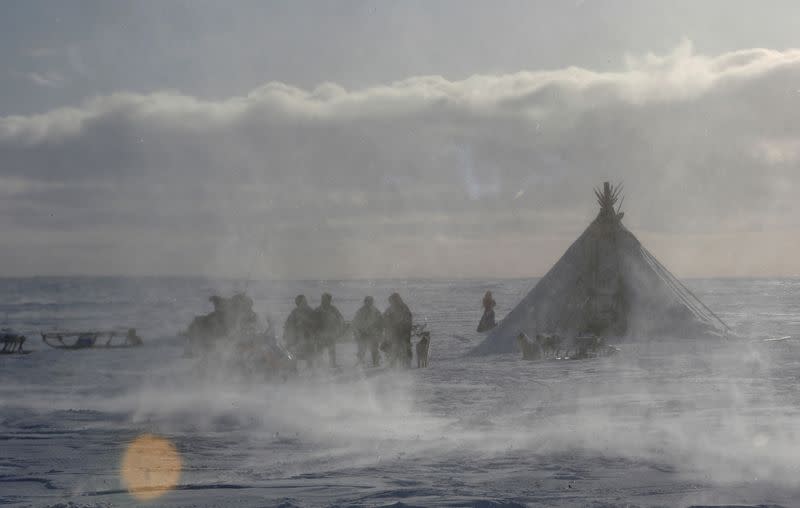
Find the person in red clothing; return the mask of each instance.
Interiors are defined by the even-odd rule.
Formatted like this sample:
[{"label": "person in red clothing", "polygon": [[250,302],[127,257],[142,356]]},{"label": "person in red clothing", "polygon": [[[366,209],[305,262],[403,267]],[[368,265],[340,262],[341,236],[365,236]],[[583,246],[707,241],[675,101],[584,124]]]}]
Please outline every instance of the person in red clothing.
[{"label": "person in red clothing", "polygon": [[495,327],[496,325],[494,310],[496,303],[492,295],[491,291],[487,291],[484,296],[482,303],[484,310],[484,312],[477,329],[479,333],[487,331]]}]

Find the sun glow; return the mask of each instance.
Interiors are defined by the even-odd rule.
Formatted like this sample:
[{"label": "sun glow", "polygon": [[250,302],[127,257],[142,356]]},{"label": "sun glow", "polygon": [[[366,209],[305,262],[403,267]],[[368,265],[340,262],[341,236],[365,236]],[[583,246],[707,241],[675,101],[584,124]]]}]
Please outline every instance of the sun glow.
[{"label": "sun glow", "polygon": [[181,473],[181,458],[174,444],[164,438],[150,434],[144,434],[135,439],[127,448],[123,457],[121,469],[121,477],[126,489],[138,500],[147,501],[156,499],[174,488],[178,484]]}]

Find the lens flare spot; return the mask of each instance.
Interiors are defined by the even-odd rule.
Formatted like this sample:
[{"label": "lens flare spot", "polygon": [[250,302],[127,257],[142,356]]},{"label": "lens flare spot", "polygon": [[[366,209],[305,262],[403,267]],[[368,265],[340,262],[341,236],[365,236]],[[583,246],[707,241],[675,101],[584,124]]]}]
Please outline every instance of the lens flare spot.
[{"label": "lens flare spot", "polygon": [[181,458],[175,446],[167,439],[151,434],[144,434],[135,439],[127,448],[123,457],[121,469],[122,480],[126,489],[138,500],[146,501],[156,499],[174,488],[178,484],[181,473]]}]

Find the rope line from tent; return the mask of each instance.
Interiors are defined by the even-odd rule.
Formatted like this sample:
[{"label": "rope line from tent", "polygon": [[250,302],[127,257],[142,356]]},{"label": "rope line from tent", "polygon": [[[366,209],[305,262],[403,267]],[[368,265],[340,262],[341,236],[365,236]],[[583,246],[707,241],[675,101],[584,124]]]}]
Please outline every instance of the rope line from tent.
[{"label": "rope line from tent", "polygon": [[658,260],[654,258],[657,264],[663,268],[684,290],[712,316],[728,331],[732,331],[732,329],[715,313],[700,299],[687,287],[676,277],[667,270]]},{"label": "rope line from tent", "polygon": [[695,317],[705,322],[713,321],[713,317],[705,312],[702,308],[698,307],[696,304],[676,282],[674,277],[666,268],[659,264],[653,255],[641,247],[645,260],[659,277],[675,294],[679,298],[680,302],[684,305],[693,313]]},{"label": "rope line from tent", "polygon": [[673,286],[677,286],[686,293],[692,297],[692,307],[695,307],[698,302],[702,308],[707,313],[723,326],[726,331],[731,331],[731,328],[707,306],[687,287],[665,267],[643,246],[640,246],[648,261],[652,262],[655,266],[669,277],[669,282]]}]

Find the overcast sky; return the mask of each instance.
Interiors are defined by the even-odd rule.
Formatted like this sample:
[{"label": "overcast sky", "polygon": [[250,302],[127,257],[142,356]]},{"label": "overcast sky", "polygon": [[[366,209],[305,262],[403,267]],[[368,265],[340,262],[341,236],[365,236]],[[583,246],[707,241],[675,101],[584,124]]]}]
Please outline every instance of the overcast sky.
[{"label": "overcast sky", "polygon": [[280,278],[421,277],[525,277],[542,275],[597,214],[591,188],[607,180],[625,183],[625,224],[669,267],[682,276],[800,275],[800,49],[800,2],[491,1],[479,2],[192,2],[5,2],[0,9],[0,275],[87,274],[167,274]]}]

